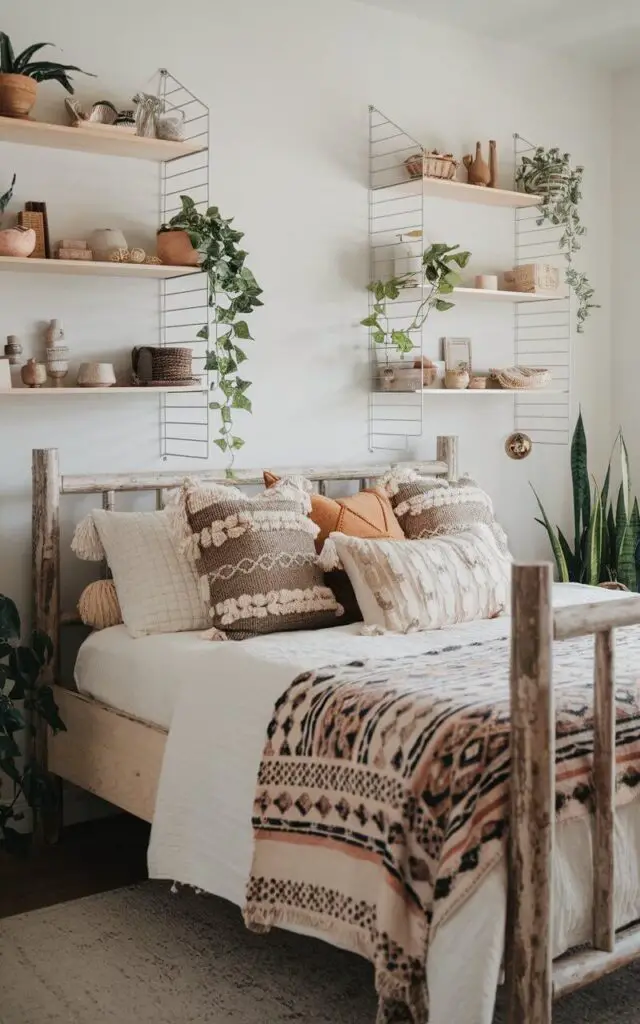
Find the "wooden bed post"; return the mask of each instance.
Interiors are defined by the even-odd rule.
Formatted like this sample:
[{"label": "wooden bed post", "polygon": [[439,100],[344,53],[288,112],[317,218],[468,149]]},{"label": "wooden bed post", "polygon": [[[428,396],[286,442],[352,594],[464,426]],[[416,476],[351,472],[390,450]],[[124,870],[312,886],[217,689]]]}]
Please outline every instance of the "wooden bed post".
[{"label": "wooden bed post", "polygon": [[[53,641],[53,659],[41,681],[51,684],[58,680],[60,659],[60,604],[59,583],[60,571],[59,526],[60,482],[57,449],[34,449],[32,455],[32,622],[33,628],[43,630]],[[60,791],[57,806],[49,812],[38,814],[34,821],[35,838],[38,843],[55,841],[59,833],[61,810]],[[38,717],[34,739],[34,755],[40,767],[47,768],[47,748],[48,730],[46,724]]]},{"label": "wooden bed post", "polygon": [[613,633],[611,629],[595,633],[594,682],[594,740],[593,773],[595,808],[593,860],[593,948],[613,953],[615,946],[614,895],[614,819],[616,752],[616,730],[614,652]]},{"label": "wooden bed post", "polygon": [[456,480],[458,477],[458,438],[454,435],[437,436],[437,459],[446,463],[448,467],[447,480]]},{"label": "wooden bed post", "polygon": [[553,612],[551,599],[552,569],[549,563],[512,566],[512,628],[510,682],[511,712],[511,798],[508,855],[508,921],[506,943],[508,1014],[509,1024],[550,1024],[552,997],[552,892],[551,861],[555,812],[554,782],[555,776],[555,724],[552,683]]}]

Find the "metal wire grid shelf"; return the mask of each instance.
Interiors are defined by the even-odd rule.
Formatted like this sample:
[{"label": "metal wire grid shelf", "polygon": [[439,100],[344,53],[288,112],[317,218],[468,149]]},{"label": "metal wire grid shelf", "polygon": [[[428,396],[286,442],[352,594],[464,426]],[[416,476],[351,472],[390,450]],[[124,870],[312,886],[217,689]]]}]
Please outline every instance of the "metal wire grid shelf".
[{"label": "metal wire grid shelf", "polygon": [[[372,105],[369,120],[369,207],[370,281],[382,279],[418,268],[424,240],[425,200],[434,183],[407,179],[404,161],[410,154],[425,153],[423,145]],[[552,383],[547,391],[524,392],[502,400],[513,401],[515,428],[528,433],[539,444],[568,444],[571,377],[571,299],[563,293],[558,299],[543,298],[514,304],[514,362],[524,365],[544,365],[552,371]],[[424,423],[424,393],[380,390],[380,371],[396,351],[394,346],[376,344],[371,337],[369,347],[369,450],[408,450],[413,438],[422,436]],[[560,230],[536,224],[539,215],[535,207],[514,208],[514,253],[516,265],[541,260],[567,267],[558,245]],[[418,288],[390,302],[390,328],[404,329],[411,323],[418,306],[426,295],[423,280]],[[535,147],[518,135],[514,135],[514,162]],[[410,359],[422,361],[424,340],[422,328],[413,335],[415,346]],[[490,198],[506,199],[505,205],[514,205],[518,198],[512,192]],[[450,183],[435,182],[442,195]],[[455,198],[466,198],[464,185],[460,192],[452,193]],[[369,313],[373,312],[374,296],[369,295]]]},{"label": "metal wire grid shelf", "polygon": [[[161,283],[160,300],[160,344],[166,346],[185,346],[193,349],[193,373],[202,381],[202,390],[191,393],[168,391],[160,397],[161,458],[178,457],[208,459],[210,448],[209,374],[206,367],[208,341],[197,337],[199,329],[209,321],[209,290],[205,274],[172,278]],[[161,68],[159,92],[165,110],[183,116],[186,142],[202,144],[202,151],[177,157],[162,164],[160,172],[160,209],[161,223],[165,223],[181,209],[181,195],[190,197],[202,213],[209,207],[209,156],[210,108],[166,70]]]}]

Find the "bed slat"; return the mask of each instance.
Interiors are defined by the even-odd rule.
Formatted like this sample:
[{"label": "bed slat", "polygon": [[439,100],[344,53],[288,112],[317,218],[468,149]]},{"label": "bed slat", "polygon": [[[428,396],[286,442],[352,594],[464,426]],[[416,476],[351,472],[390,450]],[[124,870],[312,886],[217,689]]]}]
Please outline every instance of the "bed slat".
[{"label": "bed slat", "polygon": [[615,784],[615,731],[616,727],[615,704],[614,655],[613,634],[611,630],[596,633],[595,639],[594,682],[594,736],[593,777],[595,809],[593,856],[593,947],[611,953],[615,946],[614,905],[614,806]]}]

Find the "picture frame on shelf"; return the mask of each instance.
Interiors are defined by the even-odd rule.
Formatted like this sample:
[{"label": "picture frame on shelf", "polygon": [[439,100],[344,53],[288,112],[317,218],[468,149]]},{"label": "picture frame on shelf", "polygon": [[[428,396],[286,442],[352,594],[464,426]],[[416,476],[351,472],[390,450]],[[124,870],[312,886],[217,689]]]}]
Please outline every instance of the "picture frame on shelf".
[{"label": "picture frame on shelf", "polygon": [[471,353],[471,338],[452,338],[446,337],[442,339],[442,354],[445,364],[445,371],[457,370],[464,369],[471,373],[472,368]]}]

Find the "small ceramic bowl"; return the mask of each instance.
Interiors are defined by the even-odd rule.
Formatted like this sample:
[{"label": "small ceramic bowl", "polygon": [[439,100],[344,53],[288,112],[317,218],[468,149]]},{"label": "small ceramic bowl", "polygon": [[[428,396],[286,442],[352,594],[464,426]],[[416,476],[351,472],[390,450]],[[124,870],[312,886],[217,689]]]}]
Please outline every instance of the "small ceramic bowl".
[{"label": "small ceramic bowl", "polygon": [[109,363],[87,362],[81,364],[78,372],[77,385],[81,387],[107,387],[115,385],[116,379],[113,364]]}]

